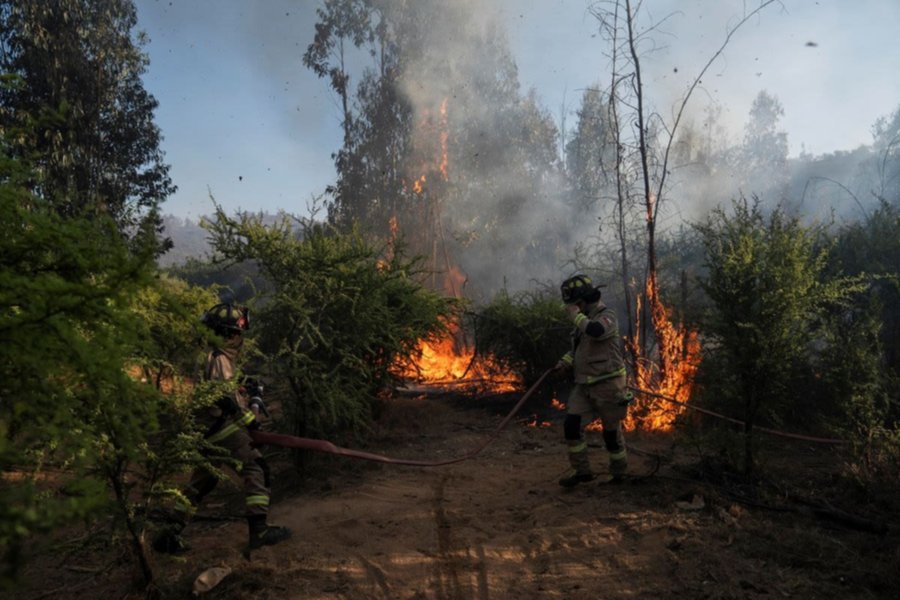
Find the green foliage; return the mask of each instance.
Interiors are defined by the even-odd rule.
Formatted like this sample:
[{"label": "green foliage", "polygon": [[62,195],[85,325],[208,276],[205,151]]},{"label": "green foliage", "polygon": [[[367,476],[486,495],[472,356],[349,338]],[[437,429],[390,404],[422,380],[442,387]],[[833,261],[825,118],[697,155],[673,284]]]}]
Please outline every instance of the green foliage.
[{"label": "green foliage", "polygon": [[119,532],[124,532],[147,582],[153,575],[142,544],[143,521],[140,517],[156,497],[166,494],[168,478],[200,460],[198,435],[191,432],[191,392],[176,375],[196,367],[204,345],[195,326],[200,307],[215,301],[215,294],[167,277],[155,278],[152,244],[139,254],[118,235],[118,225],[110,218],[65,218],[21,185],[33,176],[21,163],[4,157],[0,162],[0,215],[8,230],[0,241],[0,404],[0,540],[6,582],[19,575],[26,543],[32,536],[92,515],[111,515]]},{"label": "green foliage", "polygon": [[900,381],[900,259],[900,210],[882,201],[880,208],[861,222],[849,225],[839,232],[829,270],[870,279],[870,283],[865,292],[854,297],[853,310],[843,312],[834,319],[834,351],[823,357],[825,375],[822,379],[822,395],[842,409],[840,425],[852,441],[855,459],[852,469],[856,476],[866,482],[878,479],[897,483],[896,463],[900,456],[900,403],[895,392]]},{"label": "green foliage", "polygon": [[140,47],[144,40],[131,37],[138,18],[132,0],[7,0],[0,3],[0,73],[14,75],[14,84],[0,88],[0,129],[10,134],[9,151],[13,157],[31,159],[40,169],[41,177],[32,180],[31,188],[61,215],[106,214],[117,222],[120,233],[130,238],[142,224],[159,227],[158,206],[174,189],[159,148],[160,133],[152,118],[158,102],[144,89],[141,77],[148,62]]},{"label": "green foliage", "polygon": [[828,343],[816,364],[818,376],[810,383],[809,390],[818,403],[818,408],[832,417],[834,429],[850,442],[852,460],[850,470],[858,480],[866,484],[877,482],[896,486],[900,481],[896,467],[900,454],[900,410],[895,391],[900,381],[895,372],[885,367],[884,353],[879,334],[882,326],[880,315],[882,311],[873,293],[857,295],[855,306],[830,320],[830,325],[823,334]]},{"label": "green foliage", "polygon": [[748,427],[763,421],[780,425],[788,416],[799,417],[795,408],[806,391],[796,384],[808,379],[816,347],[829,342],[822,332],[830,314],[844,306],[850,294],[865,288],[858,281],[825,277],[827,249],[817,249],[815,232],[777,209],[766,218],[757,204],[741,200],[733,204],[733,216],[718,208],[698,230],[702,236],[708,274],[700,283],[712,303],[704,319],[702,334],[709,354],[701,365],[701,378],[705,384],[704,396],[728,408],[740,405],[742,418],[747,424],[744,453],[745,469],[749,470],[753,464],[752,432]]},{"label": "green foliage", "polygon": [[125,359],[138,333],[126,309],[130,299],[149,279],[152,256],[133,254],[118,238],[116,224],[105,218],[64,220],[17,183],[30,177],[17,162],[3,158],[0,176],[0,216],[7,230],[0,240],[0,395],[0,467],[3,473],[0,494],[3,518],[0,522],[0,545],[7,549],[7,574],[15,574],[21,544],[32,532],[45,531],[97,508],[107,500],[96,471],[97,463],[132,458],[138,451],[137,441],[154,422],[147,410],[154,405],[152,390],[133,381],[125,372]]},{"label": "green foliage", "polygon": [[492,355],[499,365],[520,374],[526,382],[535,380],[544,371],[554,366],[565,352],[569,350],[570,342],[568,334],[571,330],[571,321],[567,317],[556,294],[549,292],[521,292],[510,296],[506,290],[502,290],[476,316],[475,340],[478,352]]},{"label": "green foliage", "polygon": [[141,368],[145,379],[161,390],[163,384],[185,374],[201,373],[203,342],[209,334],[209,329],[200,324],[199,317],[204,311],[218,302],[217,288],[195,286],[175,277],[160,273],[152,284],[140,290],[134,299],[132,307],[133,315],[144,327],[141,344],[137,347],[133,358]]},{"label": "green foliage", "polygon": [[874,276],[869,291],[873,308],[877,309],[882,326],[879,337],[884,351],[885,367],[895,376],[900,376],[900,207],[882,202],[879,208],[860,222],[850,224],[839,232],[830,263],[830,271],[853,276],[867,274]]},{"label": "green foliage", "polygon": [[357,430],[366,427],[371,417],[371,401],[375,394],[392,380],[391,367],[411,353],[419,339],[441,333],[456,303],[423,288],[416,280],[416,262],[405,259],[400,251],[385,259],[356,230],[342,235],[322,226],[302,222],[299,236],[287,217],[270,227],[264,226],[258,218],[244,214],[232,220],[218,208],[215,222],[208,223],[214,248],[228,261],[255,261],[272,290],[260,299],[257,315],[259,347],[268,356],[273,375],[289,385],[291,394],[284,410],[291,429],[298,434],[319,435],[346,428]]}]

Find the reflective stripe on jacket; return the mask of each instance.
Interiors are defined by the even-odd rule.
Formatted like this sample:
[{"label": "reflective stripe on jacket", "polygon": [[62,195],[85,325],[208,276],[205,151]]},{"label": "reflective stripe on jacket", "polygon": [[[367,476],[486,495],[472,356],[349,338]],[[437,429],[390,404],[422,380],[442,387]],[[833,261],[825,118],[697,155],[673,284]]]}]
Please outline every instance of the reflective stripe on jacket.
[{"label": "reflective stripe on jacket", "polygon": [[[624,377],[626,372],[615,312],[601,302],[589,306],[586,313],[579,313],[574,316],[575,326],[572,333],[573,344],[572,349],[562,360],[573,367],[575,384],[591,384],[617,377]],[[591,321],[601,323],[605,332],[597,338],[584,332]]]}]

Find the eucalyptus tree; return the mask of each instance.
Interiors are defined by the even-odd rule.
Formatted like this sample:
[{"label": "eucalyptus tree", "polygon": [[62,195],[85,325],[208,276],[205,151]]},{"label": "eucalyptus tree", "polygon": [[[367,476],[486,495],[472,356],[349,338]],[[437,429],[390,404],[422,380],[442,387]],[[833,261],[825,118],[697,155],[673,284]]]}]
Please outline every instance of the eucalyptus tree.
[{"label": "eucalyptus tree", "polygon": [[141,48],[147,36],[134,30],[138,20],[132,0],[1,0],[0,5],[0,70],[5,80],[0,92],[0,129],[7,133],[8,153],[13,157],[27,158],[37,169],[29,188],[61,216],[108,214],[115,220],[122,234],[132,239],[145,221],[159,228],[158,207],[174,190],[160,147],[161,133],[153,119],[157,101],[143,86],[142,78],[149,61]]}]

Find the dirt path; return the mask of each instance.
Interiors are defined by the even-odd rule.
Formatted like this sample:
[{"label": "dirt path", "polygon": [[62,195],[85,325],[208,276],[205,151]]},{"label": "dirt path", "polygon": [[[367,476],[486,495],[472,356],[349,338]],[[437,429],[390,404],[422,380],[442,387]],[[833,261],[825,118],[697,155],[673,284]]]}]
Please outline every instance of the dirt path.
[{"label": "dirt path", "polygon": [[[192,580],[207,567],[225,564],[233,573],[204,597],[236,599],[390,599],[417,600],[703,598],[890,598],[890,547],[896,555],[897,537],[880,538],[857,532],[823,529],[815,518],[753,510],[714,495],[709,488],[681,477],[671,463],[663,464],[655,476],[618,486],[590,483],[566,492],[555,481],[566,469],[560,421],[545,429],[514,423],[478,458],[447,467],[425,469],[332,459],[324,475],[291,497],[276,499],[270,520],[293,528],[296,537],[281,545],[260,550],[248,561],[241,556],[246,526],[238,521],[215,525],[196,523],[188,531],[194,549],[182,559],[155,558],[163,588],[174,597],[186,597]],[[380,422],[380,429],[368,450],[421,459],[450,458],[478,445],[500,420],[500,411],[475,410],[439,400],[398,399]],[[632,438],[633,447],[672,456],[669,438]],[[235,486],[223,486],[204,509],[210,514],[240,495]],[[66,597],[123,597],[111,581]],[[656,459],[633,452],[631,465],[636,473],[654,472]],[[603,471],[606,458],[602,448],[590,447],[594,465]],[[866,551],[881,557],[881,562],[865,558]],[[598,433],[588,439],[599,445]]]}]

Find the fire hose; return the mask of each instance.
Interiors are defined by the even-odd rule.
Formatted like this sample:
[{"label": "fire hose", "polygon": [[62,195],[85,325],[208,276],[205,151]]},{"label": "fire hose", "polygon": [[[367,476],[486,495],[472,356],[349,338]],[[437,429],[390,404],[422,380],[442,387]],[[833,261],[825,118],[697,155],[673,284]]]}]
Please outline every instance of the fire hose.
[{"label": "fire hose", "polygon": [[[431,461],[389,457],[382,455],[338,446],[326,440],[316,439],[256,430],[249,431],[250,435],[255,443],[272,445],[287,448],[309,450],[382,463],[422,467],[433,467],[453,464],[474,458],[490,445],[551,373],[552,369],[544,372],[538,379],[523,395],[511,410],[483,443],[466,454],[451,459]],[[668,396],[633,386],[628,388],[638,394],[654,397],[721,419],[746,427],[745,422],[713,411],[682,402]],[[794,434],[754,425],[753,429],[770,434],[788,438],[827,444],[843,444],[844,440]]]},{"label": "fire hose", "polygon": [[[636,393],[661,399],[677,405],[745,427],[747,426],[745,422],[716,412],[689,404],[675,399],[668,396],[633,386],[629,386],[629,389]],[[788,438],[826,444],[845,444],[845,440],[830,438],[825,438],[785,432],[756,425],[751,425],[752,429],[772,435]]]},{"label": "fire hose", "polygon": [[552,371],[547,369],[541,376],[524,394],[501,422],[481,445],[461,456],[450,459],[435,461],[428,461],[389,457],[378,454],[341,447],[325,440],[308,438],[255,430],[249,432],[254,442],[261,444],[268,444],[286,448],[302,449],[328,453],[354,458],[390,464],[424,467],[434,467],[458,463],[473,458],[481,452],[496,439],[499,434],[540,386]]}]

